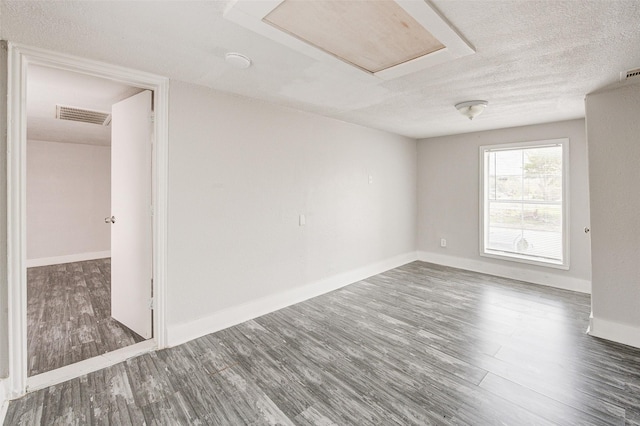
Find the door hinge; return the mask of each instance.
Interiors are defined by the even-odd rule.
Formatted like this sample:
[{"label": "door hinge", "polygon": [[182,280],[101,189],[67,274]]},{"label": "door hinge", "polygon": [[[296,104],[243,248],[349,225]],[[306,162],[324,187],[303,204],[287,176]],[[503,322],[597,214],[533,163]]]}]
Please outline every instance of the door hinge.
[{"label": "door hinge", "polygon": [[150,206],[150,211],[152,217],[154,214],[154,207],[152,206]]},{"label": "door hinge", "polygon": [[[155,308],[154,302],[155,302],[154,298],[152,295],[149,299],[149,305],[148,305],[150,310],[154,310]],[[151,285],[151,289],[153,295],[153,278],[150,279]]]},{"label": "door hinge", "polygon": [[150,115],[150,122],[153,123],[155,122],[155,114],[153,111]]}]

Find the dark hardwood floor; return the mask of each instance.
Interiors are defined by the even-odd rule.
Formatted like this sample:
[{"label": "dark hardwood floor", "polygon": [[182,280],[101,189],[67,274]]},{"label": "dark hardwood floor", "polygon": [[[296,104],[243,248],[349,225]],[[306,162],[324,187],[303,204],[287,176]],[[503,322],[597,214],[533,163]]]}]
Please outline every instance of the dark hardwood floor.
[{"label": "dark hardwood floor", "polygon": [[145,340],[110,317],[110,259],[95,260],[31,268],[27,269],[27,301],[28,375],[32,376],[115,350]]},{"label": "dark hardwood floor", "polygon": [[97,372],[28,395],[10,403],[5,424],[92,424],[349,425],[467,424],[472,425],[640,425],[640,350],[593,338],[585,334],[590,311],[590,296],[418,262],[414,262],[333,292],[179,346],[138,357]]}]

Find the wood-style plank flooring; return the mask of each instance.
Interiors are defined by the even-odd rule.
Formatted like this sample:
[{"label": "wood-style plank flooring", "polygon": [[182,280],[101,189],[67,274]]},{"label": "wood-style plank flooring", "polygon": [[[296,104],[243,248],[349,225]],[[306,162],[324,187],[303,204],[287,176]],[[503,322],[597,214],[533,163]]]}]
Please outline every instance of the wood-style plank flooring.
[{"label": "wood-style plank flooring", "polygon": [[137,357],[101,371],[32,393],[9,404],[5,425],[59,424],[281,425],[424,425],[428,424],[511,425],[640,425],[640,350],[596,339],[585,334],[590,311],[589,296],[419,262],[415,262],[332,292],[176,347]]},{"label": "wood-style plank flooring", "polygon": [[140,342],[143,338],[110,317],[110,259],[95,260],[31,268],[27,270],[27,324],[28,375],[31,376],[64,366]]}]

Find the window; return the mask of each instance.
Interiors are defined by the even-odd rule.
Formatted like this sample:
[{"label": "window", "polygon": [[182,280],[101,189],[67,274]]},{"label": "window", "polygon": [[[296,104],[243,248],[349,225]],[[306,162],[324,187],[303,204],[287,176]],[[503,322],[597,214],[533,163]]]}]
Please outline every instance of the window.
[{"label": "window", "polygon": [[542,141],[480,147],[481,175],[481,222],[480,249],[481,255],[560,268],[568,270],[568,205],[567,201],[568,153],[568,139]]}]

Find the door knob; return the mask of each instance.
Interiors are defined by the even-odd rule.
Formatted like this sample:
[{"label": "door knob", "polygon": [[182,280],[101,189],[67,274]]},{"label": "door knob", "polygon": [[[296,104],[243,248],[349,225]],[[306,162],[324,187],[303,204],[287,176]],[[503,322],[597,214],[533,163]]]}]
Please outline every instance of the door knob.
[{"label": "door knob", "polygon": [[105,219],[105,223],[109,224],[110,223],[115,223],[115,216],[110,216],[112,217],[106,217]]}]

